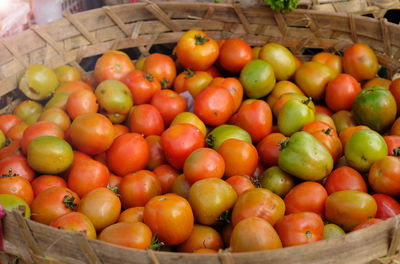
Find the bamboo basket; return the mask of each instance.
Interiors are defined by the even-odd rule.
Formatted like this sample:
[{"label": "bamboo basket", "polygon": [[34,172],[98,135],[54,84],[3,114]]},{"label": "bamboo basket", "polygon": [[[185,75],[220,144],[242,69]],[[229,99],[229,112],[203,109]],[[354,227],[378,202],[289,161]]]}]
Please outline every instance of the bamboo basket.
[{"label": "bamboo basket", "polygon": [[[18,77],[27,65],[35,63],[41,63],[54,67],[65,64],[70,64],[78,68],[85,75],[89,74],[78,64],[84,58],[98,55],[112,49],[138,48],[142,55],[147,55],[153,45],[175,43],[186,30],[195,28],[203,30],[211,37],[218,40],[233,37],[243,38],[251,45],[263,45],[268,42],[276,42],[288,47],[297,56],[304,60],[310,57],[303,52],[309,48],[317,48],[332,52],[341,51],[355,42],[367,43],[375,51],[381,65],[387,68],[389,77],[400,71],[400,25],[391,24],[384,19],[376,19],[351,15],[298,9],[289,13],[276,12],[266,7],[254,7],[229,4],[162,2],[154,3],[149,1],[134,4],[118,5],[75,14],[65,13],[63,19],[42,26],[35,26],[28,30],[8,38],[0,38],[0,95],[5,107],[11,107],[21,99],[21,95],[16,90]],[[282,263],[369,263],[398,263],[393,261],[400,261],[399,249],[400,237],[400,215],[365,229],[350,233],[345,236],[322,241],[307,245],[274,250],[244,253],[232,253],[227,250],[214,254],[197,254],[162,252],[129,249],[86,238],[80,233],[69,233],[23,218],[17,210],[7,214],[3,220],[4,240],[4,251],[0,251],[0,257],[4,263],[43,263],[88,263],[183,264],[200,263],[207,264]]]}]

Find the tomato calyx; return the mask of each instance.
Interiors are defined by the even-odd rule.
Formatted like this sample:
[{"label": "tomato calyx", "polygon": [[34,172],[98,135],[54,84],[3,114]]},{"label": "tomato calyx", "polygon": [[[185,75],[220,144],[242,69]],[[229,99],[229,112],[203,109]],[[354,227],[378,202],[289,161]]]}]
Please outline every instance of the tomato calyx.
[{"label": "tomato calyx", "polygon": [[213,148],[215,143],[216,138],[215,137],[215,136],[211,134],[207,136],[205,140],[205,141],[208,146],[208,147]]},{"label": "tomato calyx", "polygon": [[312,102],[312,98],[310,97],[309,96],[306,100],[302,100],[301,102],[306,105],[309,106],[309,103]]},{"label": "tomato calyx", "polygon": [[312,231],[311,233],[308,229],[305,233],[306,237],[310,239],[312,238]]},{"label": "tomato calyx", "polygon": [[331,131],[332,131],[332,127],[329,127],[329,128],[325,130],[326,129],[324,129],[321,131],[327,135],[332,136]]},{"label": "tomato calyx", "polygon": [[168,86],[169,80],[168,79],[164,77],[160,82],[162,89],[166,89]]},{"label": "tomato calyx", "polygon": [[184,78],[186,79],[191,77],[195,75],[194,71],[190,70],[192,69],[186,68],[185,71],[185,77]]},{"label": "tomato calyx", "polygon": [[224,211],[218,218],[217,221],[228,224],[232,223],[231,222],[231,211],[229,210]]},{"label": "tomato calyx", "polygon": [[76,210],[74,209],[78,206],[77,205],[75,202],[75,198],[71,193],[71,196],[67,195],[64,196],[63,201],[64,204],[66,208],[68,208],[72,210]]},{"label": "tomato calyx", "polygon": [[195,44],[198,45],[202,45],[208,42],[210,40],[206,37],[208,36],[203,36],[199,34],[196,34],[195,37],[195,42],[196,40]]},{"label": "tomato calyx", "polygon": [[277,143],[280,147],[280,151],[281,151],[287,147],[288,147],[289,141],[290,140],[286,139],[282,141]]},{"label": "tomato calyx", "polygon": [[394,156],[399,157],[400,155],[400,147],[393,149]]},{"label": "tomato calyx", "polygon": [[12,172],[12,168],[9,168],[9,170],[8,174],[2,174],[1,177],[3,178],[7,178],[11,177],[20,176],[17,174]]},{"label": "tomato calyx", "polygon": [[159,241],[158,237],[157,237],[156,233],[155,233],[152,238],[151,241],[149,248],[153,250],[159,250],[166,244],[163,242]]},{"label": "tomato calyx", "polygon": [[117,197],[121,197],[120,196],[118,193],[118,187],[116,186],[113,187],[107,186],[107,189],[111,190]]},{"label": "tomato calyx", "polygon": [[154,79],[151,73],[150,74],[146,74],[145,72],[144,77],[145,79],[151,82],[155,81],[154,80]]}]

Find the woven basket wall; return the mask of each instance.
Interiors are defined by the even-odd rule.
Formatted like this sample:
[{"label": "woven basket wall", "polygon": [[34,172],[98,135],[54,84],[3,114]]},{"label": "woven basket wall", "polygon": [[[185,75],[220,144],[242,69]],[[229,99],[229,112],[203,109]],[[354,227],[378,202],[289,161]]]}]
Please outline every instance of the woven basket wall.
[{"label": "woven basket wall", "polygon": [[[388,69],[389,76],[400,71],[400,25],[391,24],[384,19],[375,19],[350,15],[298,9],[290,13],[283,14],[264,7],[256,7],[227,4],[163,2],[156,3],[146,2],[136,4],[120,5],[74,14],[66,13],[63,19],[44,25],[34,27],[17,35],[7,38],[0,38],[0,95],[10,105],[19,100],[14,97],[18,79],[26,66],[35,63],[41,63],[54,67],[64,64],[70,64],[78,68],[85,74],[79,63],[83,58],[101,54],[111,49],[123,49],[137,47],[143,55],[147,55],[152,45],[158,44],[175,43],[186,30],[196,28],[201,29],[216,40],[237,37],[244,39],[251,45],[263,45],[268,42],[276,42],[285,45],[297,56],[303,59],[309,59],[303,53],[306,48],[320,48],[331,52],[342,51],[351,44],[358,42],[366,43],[375,51],[381,64]],[[8,260],[18,259],[25,263],[117,263],[135,263],[189,264],[194,263],[211,264],[222,263],[226,264],[263,263],[367,263],[373,260],[377,263],[388,263],[399,258],[398,253],[400,237],[399,216],[342,237],[327,240],[308,245],[275,250],[245,253],[232,253],[224,251],[214,255],[203,255],[135,250],[112,245],[96,240],[88,240],[79,233],[70,233],[52,228],[24,218],[15,210],[3,219],[5,249],[0,255],[4,264]]]}]

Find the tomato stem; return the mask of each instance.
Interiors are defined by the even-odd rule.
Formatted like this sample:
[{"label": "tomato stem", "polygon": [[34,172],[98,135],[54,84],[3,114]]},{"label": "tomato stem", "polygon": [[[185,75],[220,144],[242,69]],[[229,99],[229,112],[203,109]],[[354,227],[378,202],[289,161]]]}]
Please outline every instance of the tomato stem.
[{"label": "tomato stem", "polygon": [[220,222],[227,223],[227,224],[231,223],[231,214],[230,210],[227,210],[225,211],[219,216],[217,220]]},{"label": "tomato stem", "polygon": [[332,128],[333,127],[329,127],[329,128],[325,130],[324,128],[322,131],[322,132],[330,136],[333,134],[331,134]]},{"label": "tomato stem", "polygon": [[312,103],[312,98],[310,97],[309,96],[306,100],[302,100],[302,103],[306,105],[308,105],[311,101]]},{"label": "tomato stem", "polygon": [[164,77],[160,82],[162,87],[162,89],[166,89],[168,86],[169,80],[168,79]]},{"label": "tomato stem", "polygon": [[207,147],[213,148],[213,147],[215,143],[215,136],[214,136],[211,134],[207,136],[206,140],[205,140],[207,145],[209,146]]},{"label": "tomato stem", "polygon": [[200,34],[196,34],[195,37],[195,42],[196,40],[195,44],[198,45],[202,45],[209,41],[210,40],[206,37],[208,36],[201,36]]},{"label": "tomato stem", "polygon": [[191,77],[195,75],[195,74],[191,69],[187,68],[185,70],[185,77],[184,78],[186,79]]},{"label": "tomato stem", "polygon": [[152,238],[151,241],[150,247],[148,248],[155,250],[159,250],[166,244],[164,243],[159,241],[158,237],[157,237],[156,233],[155,233]]},{"label": "tomato stem", "polygon": [[400,147],[393,149],[394,155],[395,156],[397,157],[400,156]]},{"label": "tomato stem", "polygon": [[72,210],[76,210],[75,209],[77,205],[74,201],[75,201],[75,197],[71,194],[71,196],[67,195],[64,196],[63,202],[66,208],[68,208]]},{"label": "tomato stem", "polygon": [[113,187],[107,186],[107,189],[111,190],[117,197],[121,197],[120,196],[118,193],[118,187],[116,186]]},{"label": "tomato stem", "polygon": [[18,174],[14,173],[12,173],[12,168],[9,168],[9,170],[8,174],[1,174],[3,175],[0,177],[4,178],[11,177],[20,176]]},{"label": "tomato stem", "polygon": [[280,147],[280,151],[281,151],[287,147],[289,143],[289,141],[290,140],[286,139],[282,141],[277,143]]},{"label": "tomato stem", "polygon": [[154,80],[154,79],[151,73],[150,74],[146,74],[145,72],[144,77],[145,79],[151,82],[155,81]]}]

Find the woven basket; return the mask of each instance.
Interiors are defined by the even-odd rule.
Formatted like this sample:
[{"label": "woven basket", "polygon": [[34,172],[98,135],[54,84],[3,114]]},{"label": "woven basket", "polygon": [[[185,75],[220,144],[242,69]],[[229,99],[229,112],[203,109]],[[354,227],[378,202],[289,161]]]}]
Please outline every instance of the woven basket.
[{"label": "woven basket", "polygon": [[[304,50],[308,48],[320,48],[331,52],[342,51],[348,46],[356,42],[366,43],[375,51],[382,66],[387,68],[389,76],[400,71],[400,26],[389,23],[384,19],[375,19],[350,15],[303,10],[298,9],[290,13],[283,14],[264,7],[245,7],[235,4],[161,2],[157,3],[147,2],[141,3],[108,7],[75,14],[66,13],[65,18],[45,25],[37,26],[9,38],[0,38],[0,94],[7,104],[15,104],[19,99],[15,97],[18,78],[25,67],[33,63],[44,63],[52,68],[64,64],[71,64],[87,74],[78,64],[83,58],[101,54],[111,49],[123,49],[137,47],[143,55],[147,55],[152,45],[159,44],[175,43],[186,30],[194,28],[202,29],[210,36],[217,40],[232,37],[244,38],[250,45],[263,45],[268,42],[276,42],[285,45],[297,56],[305,60],[310,55],[303,55]],[[266,251],[246,253],[232,253],[223,250],[217,254],[192,254],[135,250],[108,244],[101,241],[87,239],[80,233],[70,233],[52,228],[23,218],[18,211],[14,211],[3,218],[4,230],[4,250],[0,255],[5,264],[7,260],[18,259],[25,263],[136,263],[188,264],[195,263],[211,264],[272,263],[366,263],[373,260],[377,263],[389,263],[400,258],[397,254],[400,240],[399,216],[342,237],[326,240],[309,245]]]}]

